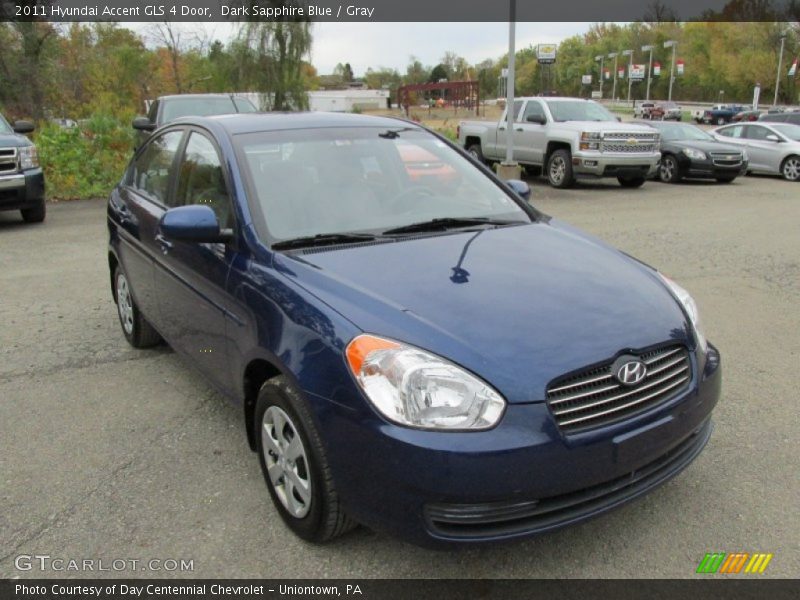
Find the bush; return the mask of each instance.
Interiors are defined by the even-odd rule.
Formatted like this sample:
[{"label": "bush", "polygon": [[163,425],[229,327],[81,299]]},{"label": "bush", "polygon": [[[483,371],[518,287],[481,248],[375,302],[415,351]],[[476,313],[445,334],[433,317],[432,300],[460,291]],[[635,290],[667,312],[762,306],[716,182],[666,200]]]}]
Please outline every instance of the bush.
[{"label": "bush", "polygon": [[45,174],[48,195],[50,199],[68,200],[101,197],[106,197],[121,178],[132,154],[134,139],[133,131],[128,121],[102,115],[97,115],[73,128],[64,128],[51,123],[45,123],[36,131],[35,140],[38,147],[41,164]]}]

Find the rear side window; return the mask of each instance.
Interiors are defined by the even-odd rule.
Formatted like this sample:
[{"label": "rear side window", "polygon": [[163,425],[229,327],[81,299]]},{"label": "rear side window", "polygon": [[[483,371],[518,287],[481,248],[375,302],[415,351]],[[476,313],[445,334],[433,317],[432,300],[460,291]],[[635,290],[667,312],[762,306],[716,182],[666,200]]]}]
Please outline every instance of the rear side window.
[{"label": "rear side window", "polygon": [[183,136],[183,130],[176,130],[165,133],[150,141],[134,163],[129,183],[133,187],[143,195],[164,206],[170,206],[169,190],[170,176],[175,157]]},{"label": "rear side window", "polygon": [[730,127],[718,130],[718,134],[728,137],[739,138],[743,137],[744,125],[739,125]]},{"label": "rear side window", "polygon": [[196,132],[192,132],[185,149],[183,160],[179,169],[178,190],[176,196],[178,205],[187,205],[200,204],[210,206],[216,214],[222,228],[226,228],[230,226],[231,207],[220,159],[215,147],[209,138]]}]

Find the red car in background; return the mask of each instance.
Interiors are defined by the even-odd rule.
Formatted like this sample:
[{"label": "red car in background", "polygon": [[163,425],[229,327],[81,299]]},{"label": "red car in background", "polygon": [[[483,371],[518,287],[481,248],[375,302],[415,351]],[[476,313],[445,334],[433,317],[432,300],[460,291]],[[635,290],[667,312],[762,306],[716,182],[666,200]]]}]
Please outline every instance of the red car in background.
[{"label": "red car in background", "polygon": [[443,162],[433,154],[419,146],[412,144],[398,144],[398,150],[407,172],[411,181],[418,183],[432,183],[442,185],[455,185],[459,179],[458,173],[450,166]]},{"label": "red car in background", "polygon": [[759,119],[761,115],[761,111],[755,110],[747,110],[738,113],[731,118],[732,122],[747,122],[760,120]]}]

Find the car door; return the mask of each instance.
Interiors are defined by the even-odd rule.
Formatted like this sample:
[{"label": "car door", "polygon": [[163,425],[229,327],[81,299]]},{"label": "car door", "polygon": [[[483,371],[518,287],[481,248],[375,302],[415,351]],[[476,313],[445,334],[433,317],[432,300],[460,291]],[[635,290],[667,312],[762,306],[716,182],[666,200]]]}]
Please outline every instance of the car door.
[{"label": "car door", "polygon": [[118,258],[126,274],[136,304],[149,321],[160,331],[158,303],[155,291],[154,270],[154,257],[160,251],[155,240],[158,221],[166,208],[170,195],[172,169],[185,132],[184,128],[176,128],[160,134],[149,141],[137,154],[116,194],[112,195],[109,209],[118,225],[117,231],[119,235]]},{"label": "car door", "polygon": [[[504,114],[504,118],[498,123],[497,128],[496,143],[492,154],[493,158],[502,160],[506,157],[507,131],[507,121]],[[514,120],[515,122],[522,108],[523,102],[522,100],[515,100],[512,107]],[[516,158],[516,153],[513,157]]]},{"label": "car door", "polygon": [[746,125],[743,137],[746,141],[746,146],[751,169],[761,171],[776,172],[779,170],[780,158],[780,148],[778,143],[772,140],[766,139],[770,134],[775,135],[772,131],[763,125],[755,124]]},{"label": "car door", "polygon": [[[229,371],[226,325],[226,316],[231,314],[232,302],[225,289],[230,266],[235,254],[234,243],[198,243],[166,239],[158,232],[157,239],[160,249],[155,261],[155,280],[164,334],[174,348],[188,356],[212,381],[225,390],[229,389],[232,382]],[[215,211],[222,229],[233,228],[234,220],[227,179],[217,146],[205,132],[193,129],[189,133],[175,167],[174,206],[208,205]]]},{"label": "car door", "polygon": [[514,137],[515,145],[515,158],[520,161],[539,165],[543,164],[544,152],[547,144],[546,133],[546,124],[529,120],[529,118],[542,119],[546,123],[546,116],[542,104],[537,100],[528,100],[516,124]]},{"label": "car door", "polygon": [[715,130],[713,133],[719,140],[729,144],[746,148],[747,140],[744,138],[745,124],[737,124],[735,125],[726,126]]}]

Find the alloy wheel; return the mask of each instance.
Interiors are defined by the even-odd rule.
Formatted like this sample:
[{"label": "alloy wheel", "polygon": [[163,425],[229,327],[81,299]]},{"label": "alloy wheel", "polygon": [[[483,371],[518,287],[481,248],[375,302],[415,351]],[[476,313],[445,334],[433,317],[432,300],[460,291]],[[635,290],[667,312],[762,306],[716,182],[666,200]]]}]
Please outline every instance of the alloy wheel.
[{"label": "alloy wheel", "polygon": [[287,413],[277,406],[272,405],[265,411],[262,421],[262,447],[269,477],[276,495],[285,509],[294,517],[300,519],[306,516],[310,509],[312,497],[312,484],[306,451],[296,426]]},{"label": "alloy wheel", "polygon": [[133,303],[128,283],[124,274],[119,273],[117,277],[117,284],[116,286],[118,311],[124,331],[129,335],[132,335],[134,327],[134,320]]},{"label": "alloy wheel", "polygon": [[566,165],[563,158],[558,155],[551,160],[549,174],[551,182],[555,185],[560,185],[565,176],[566,170]]},{"label": "alloy wheel", "polygon": [[660,166],[659,173],[662,182],[666,182],[671,183],[674,179],[676,166],[673,159],[667,157],[662,161]]},{"label": "alloy wheel", "polygon": [[783,175],[787,180],[796,181],[800,178],[800,158],[796,157],[790,157],[784,162],[783,169]]}]

